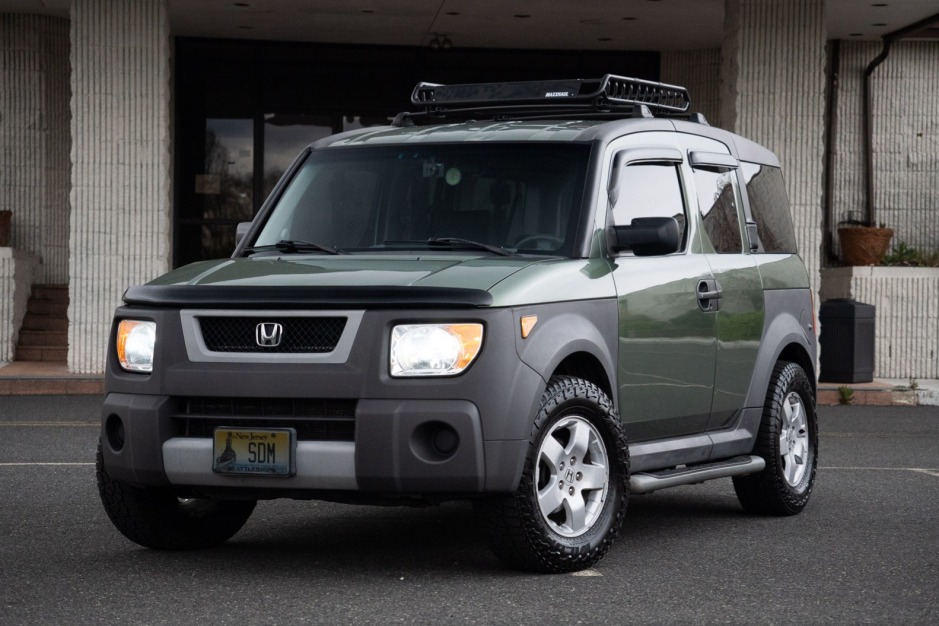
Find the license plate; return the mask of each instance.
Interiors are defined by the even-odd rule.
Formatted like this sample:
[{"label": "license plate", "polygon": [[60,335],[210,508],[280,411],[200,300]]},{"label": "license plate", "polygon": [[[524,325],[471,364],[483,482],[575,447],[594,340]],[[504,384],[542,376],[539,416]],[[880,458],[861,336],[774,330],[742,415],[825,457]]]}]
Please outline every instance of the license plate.
[{"label": "license plate", "polygon": [[294,429],[242,429],[226,427],[218,427],[214,431],[213,471],[220,474],[266,476],[289,476],[293,474],[293,456],[295,433]]}]

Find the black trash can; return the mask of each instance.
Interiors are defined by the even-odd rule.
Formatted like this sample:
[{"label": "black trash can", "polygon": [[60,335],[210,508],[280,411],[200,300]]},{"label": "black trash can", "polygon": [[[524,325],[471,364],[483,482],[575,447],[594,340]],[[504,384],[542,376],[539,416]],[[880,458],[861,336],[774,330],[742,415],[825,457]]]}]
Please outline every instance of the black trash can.
[{"label": "black trash can", "polygon": [[875,306],[851,299],[832,299],[821,304],[819,315],[821,330],[819,339],[820,345],[820,382],[855,383],[871,382],[873,379]]}]

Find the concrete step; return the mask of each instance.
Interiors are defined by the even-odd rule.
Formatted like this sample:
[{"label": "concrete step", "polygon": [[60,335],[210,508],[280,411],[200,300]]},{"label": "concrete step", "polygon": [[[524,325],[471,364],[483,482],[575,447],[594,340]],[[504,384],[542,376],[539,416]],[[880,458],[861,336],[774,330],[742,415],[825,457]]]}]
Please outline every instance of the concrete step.
[{"label": "concrete step", "polygon": [[68,343],[68,333],[64,331],[30,330],[25,330],[20,332],[18,344],[21,347],[67,347]]},{"label": "concrete step", "polygon": [[33,285],[31,294],[32,298],[39,300],[46,300],[63,301],[67,303],[69,300],[69,290],[68,285]]},{"label": "concrete step", "polygon": [[61,317],[67,316],[69,302],[60,300],[40,299],[30,298],[27,307],[27,312],[38,315],[49,315]]},{"label": "concrete step", "polygon": [[69,325],[68,318],[65,316],[40,315],[29,313],[24,318],[22,330],[39,331],[56,331],[67,332]]},{"label": "concrete step", "polygon": [[66,363],[68,350],[67,347],[27,346],[18,345],[15,351],[14,360],[19,361],[58,362]]},{"label": "concrete step", "polygon": [[69,289],[67,285],[33,285],[25,316],[14,355],[14,361],[52,362],[63,363],[67,360],[68,346],[68,323]]}]

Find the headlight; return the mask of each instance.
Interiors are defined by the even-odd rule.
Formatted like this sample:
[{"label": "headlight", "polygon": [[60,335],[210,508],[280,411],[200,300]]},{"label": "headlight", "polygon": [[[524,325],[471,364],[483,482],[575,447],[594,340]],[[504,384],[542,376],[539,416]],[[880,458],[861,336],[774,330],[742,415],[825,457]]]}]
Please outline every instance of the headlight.
[{"label": "headlight", "polygon": [[482,324],[474,323],[463,324],[419,324],[395,326],[392,332],[390,355],[390,372],[393,377],[442,376],[455,375],[465,370],[479,353],[481,347],[483,332]]},{"label": "headlight", "polygon": [[117,355],[122,368],[128,371],[150,373],[152,369],[156,330],[156,323],[151,321],[123,320],[119,323],[117,335]]}]

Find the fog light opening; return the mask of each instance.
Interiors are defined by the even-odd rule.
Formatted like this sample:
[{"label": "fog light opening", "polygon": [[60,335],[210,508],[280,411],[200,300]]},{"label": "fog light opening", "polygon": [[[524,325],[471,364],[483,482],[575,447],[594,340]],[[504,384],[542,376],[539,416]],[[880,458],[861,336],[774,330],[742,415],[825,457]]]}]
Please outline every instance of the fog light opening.
[{"label": "fog light opening", "polygon": [[434,450],[439,454],[445,456],[451,456],[456,450],[459,443],[459,439],[458,435],[454,429],[447,425],[442,425],[433,433],[432,440],[432,445]]},{"label": "fog light opening", "polygon": [[415,428],[410,439],[411,452],[418,458],[426,463],[440,463],[448,460],[455,455],[459,447],[459,436],[457,432],[451,425],[438,421],[424,422]]},{"label": "fog light opening", "polygon": [[125,444],[125,431],[123,421],[116,414],[110,414],[106,420],[105,425],[105,432],[107,439],[109,445],[114,452],[120,452],[123,448]]}]

